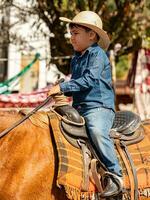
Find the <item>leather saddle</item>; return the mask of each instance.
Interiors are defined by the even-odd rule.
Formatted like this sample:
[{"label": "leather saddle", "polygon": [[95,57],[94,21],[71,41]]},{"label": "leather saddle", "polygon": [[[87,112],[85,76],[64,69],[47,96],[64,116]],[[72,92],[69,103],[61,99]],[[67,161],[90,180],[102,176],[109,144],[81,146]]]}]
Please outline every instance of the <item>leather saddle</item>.
[{"label": "leather saddle", "polygon": [[[86,130],[86,126],[74,125],[71,123],[72,121],[81,124],[82,119],[78,112],[72,107],[68,105],[57,107],[56,106],[55,111],[58,112],[63,117],[61,121],[60,124],[60,129],[67,141],[77,148],[80,148],[82,151],[84,167],[84,177],[83,175],[84,182],[83,187],[85,191],[88,191],[89,173],[89,167],[91,162],[91,170],[94,180],[99,192],[101,192],[102,191],[101,182],[99,178],[99,174],[97,170],[97,160],[102,169],[103,173],[106,172],[108,173],[106,168],[97,155],[93,147],[89,144],[88,140],[88,136]],[[136,198],[138,193],[137,181],[137,177],[132,160],[127,150],[126,145],[128,145],[140,142],[144,137],[144,133],[143,135],[144,130],[141,125],[141,121],[140,117],[136,114],[130,111],[118,111],[120,112],[116,112],[115,117],[112,128],[111,127],[110,133],[110,137],[113,138],[117,148],[122,149],[125,153],[127,158],[128,158],[131,170],[132,170],[134,182],[134,187],[135,189],[134,194]],[[92,154],[95,159],[92,159],[91,155],[89,153],[89,149]],[[122,186],[118,185],[118,192],[121,187]],[[64,120],[63,119],[63,118],[67,118],[68,122]],[[126,162],[124,162],[125,164],[126,166]]]},{"label": "leather saddle", "polygon": [[[110,132],[110,137],[114,138],[115,139],[123,140],[127,145],[139,142],[143,139],[143,129],[140,127],[141,121],[140,117],[136,114],[130,111],[117,111],[115,117],[114,122],[112,128]],[[81,126],[71,124],[72,121],[80,124],[82,120],[77,110],[75,110],[72,106],[68,105],[64,105],[66,106],[60,106],[55,108],[55,111],[59,113],[62,116],[68,119],[70,123],[66,122],[65,120],[61,120],[60,127],[61,130],[66,140],[74,146],[80,149],[79,140],[80,142],[88,140],[88,136],[86,131],[86,127],[85,125]]]}]

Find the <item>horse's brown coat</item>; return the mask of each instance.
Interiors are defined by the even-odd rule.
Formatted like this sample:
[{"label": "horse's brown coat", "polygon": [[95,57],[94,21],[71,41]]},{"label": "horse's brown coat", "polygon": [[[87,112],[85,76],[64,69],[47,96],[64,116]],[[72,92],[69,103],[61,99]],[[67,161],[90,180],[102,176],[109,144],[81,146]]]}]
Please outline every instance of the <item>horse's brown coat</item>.
[{"label": "horse's brown coat", "polygon": [[[54,155],[55,155],[51,136],[49,131],[49,127],[46,122],[41,123],[41,127],[33,124],[29,119],[7,134],[7,135],[0,139],[0,200],[53,200],[51,199],[63,200],[67,199],[64,190],[60,189],[56,186],[56,179],[57,161]],[[10,112],[0,112],[0,132],[9,127],[23,116],[14,111]]]}]

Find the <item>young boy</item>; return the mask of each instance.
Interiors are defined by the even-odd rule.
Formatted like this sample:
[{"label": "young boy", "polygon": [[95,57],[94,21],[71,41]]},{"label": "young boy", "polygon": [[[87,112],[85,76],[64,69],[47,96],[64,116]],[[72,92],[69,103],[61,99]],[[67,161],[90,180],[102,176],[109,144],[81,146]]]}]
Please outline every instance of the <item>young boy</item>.
[{"label": "young boy", "polygon": [[[105,165],[110,173],[111,172],[120,184],[122,187],[122,175],[121,168],[119,164],[115,153],[114,146],[113,142],[109,136],[109,132],[112,126],[115,114],[114,107],[114,92],[112,87],[111,72],[111,68],[110,63],[103,49],[107,49],[109,45],[109,38],[106,32],[102,28],[102,22],[99,16],[95,13],[91,11],[83,11],[78,14],[72,20],[62,17],[59,19],[69,23],[69,25],[71,36],[71,43],[75,51],[71,64],[72,72],[72,76],[70,81],[64,82],[57,85],[51,88],[49,95],[55,94],[60,92],[67,93],[71,93],[73,97],[73,107],[78,110],[81,115],[85,118],[87,128],[91,139],[94,144],[97,151],[101,160]],[[115,182],[113,182],[111,176],[110,177],[108,183],[104,191],[101,195],[103,197],[107,197],[118,194],[118,188]]]}]

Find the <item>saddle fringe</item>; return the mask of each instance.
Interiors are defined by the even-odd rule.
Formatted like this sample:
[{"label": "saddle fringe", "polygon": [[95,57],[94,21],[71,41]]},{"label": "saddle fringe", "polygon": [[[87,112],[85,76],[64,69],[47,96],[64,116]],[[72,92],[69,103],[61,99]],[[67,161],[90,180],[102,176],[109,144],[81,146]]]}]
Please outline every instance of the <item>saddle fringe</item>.
[{"label": "saddle fringe", "polygon": [[[150,198],[150,188],[146,188],[142,189],[138,189],[138,191],[139,195],[138,200],[149,200]],[[129,190],[128,190],[124,193],[123,194],[123,200],[131,200],[131,194]]]},{"label": "saddle fringe", "polygon": [[64,187],[66,192],[67,198],[71,200],[82,200],[80,199],[84,200],[88,200],[99,199],[99,197],[100,193],[98,192],[81,192],[81,190],[80,190],[76,188],[75,188],[65,185]]}]

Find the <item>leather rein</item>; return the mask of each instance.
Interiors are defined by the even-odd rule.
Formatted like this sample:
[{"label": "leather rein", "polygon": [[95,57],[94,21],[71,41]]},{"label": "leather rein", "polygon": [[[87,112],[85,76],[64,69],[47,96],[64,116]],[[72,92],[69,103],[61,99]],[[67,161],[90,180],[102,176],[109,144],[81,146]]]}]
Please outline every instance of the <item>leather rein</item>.
[{"label": "leather rein", "polygon": [[30,112],[22,118],[16,122],[10,127],[9,127],[0,133],[0,138],[1,138],[11,131],[12,130],[18,126],[31,116],[34,114],[41,108],[49,102],[52,97],[50,96],[48,96],[40,105],[36,107]]}]

